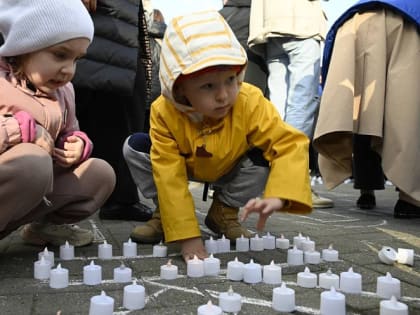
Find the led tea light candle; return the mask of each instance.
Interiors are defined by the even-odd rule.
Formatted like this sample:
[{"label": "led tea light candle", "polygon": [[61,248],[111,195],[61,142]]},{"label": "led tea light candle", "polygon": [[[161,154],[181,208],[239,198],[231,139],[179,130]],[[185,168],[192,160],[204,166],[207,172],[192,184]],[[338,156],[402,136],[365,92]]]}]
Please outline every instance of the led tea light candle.
[{"label": "led tea light candle", "polygon": [[337,250],[333,249],[333,245],[331,243],[328,248],[322,250],[322,258],[324,261],[333,262],[338,261],[338,258],[339,254]]},{"label": "led tea light candle", "polygon": [[243,281],[246,283],[253,284],[258,283],[262,281],[262,268],[260,264],[256,263],[255,264],[252,258],[249,263],[245,264],[244,267]]},{"label": "led tea light candle", "polygon": [[274,249],[275,249],[275,237],[268,232],[267,233],[267,234],[262,236],[264,249],[269,249],[267,250]]},{"label": "led tea light candle", "polygon": [[219,294],[219,305],[221,308],[223,312],[230,313],[239,313],[241,309],[241,295],[233,291],[232,286],[230,286],[228,291],[227,292],[223,292]]},{"label": "led tea light candle", "polygon": [[319,287],[330,290],[332,288],[330,287],[339,288],[339,284],[340,280],[338,275],[333,273],[332,273],[331,269],[327,269],[329,270],[325,273],[321,273],[319,276]]},{"label": "led tea light candle", "polygon": [[93,296],[90,300],[90,304],[89,315],[112,315],[114,310],[114,299],[111,297],[106,295],[105,291],[101,291],[101,295]]},{"label": "led tea light candle", "polygon": [[220,272],[220,259],[214,257],[213,254],[210,254],[210,256],[204,259],[204,275],[209,276],[217,276]]},{"label": "led tea light candle", "polygon": [[68,240],[67,242],[66,240],[65,244],[61,245],[60,248],[60,259],[65,260],[70,260],[74,259],[75,254],[74,253],[74,246],[69,244]]},{"label": "led tea light candle", "polygon": [[160,269],[160,278],[164,280],[172,280],[177,278],[178,274],[178,268],[177,266],[172,264],[171,260],[168,260],[167,264],[161,266]]},{"label": "led tea light candle", "polygon": [[197,315],[222,315],[223,311],[222,310],[219,306],[215,305],[212,304],[211,300],[209,300],[209,302],[207,304],[199,306],[197,310]]},{"label": "led tea light candle", "polygon": [[336,291],[336,290],[333,286],[329,291],[325,291],[321,293],[320,312],[323,315],[346,315],[345,295]]},{"label": "led tea light candle", "polygon": [[306,236],[305,238],[300,232],[298,235],[293,237],[293,246],[296,246],[297,249],[301,249],[301,242],[305,240],[306,240]]},{"label": "led tea light candle", "polygon": [[214,240],[212,236],[209,236],[211,237],[207,240],[205,240],[205,245],[206,251],[210,254],[216,254],[218,250],[217,240]]},{"label": "led tea light candle", "polygon": [[194,254],[194,258],[187,261],[187,276],[190,277],[203,277],[204,275],[204,262],[201,260],[195,255]]},{"label": "led tea light candle", "polygon": [[132,280],[132,269],[128,267],[127,267],[122,263],[121,265],[113,270],[114,281],[118,283],[124,283],[131,282]]},{"label": "led tea light candle", "polygon": [[383,246],[381,250],[378,253],[378,257],[380,261],[384,263],[389,265],[393,265],[397,260],[397,252],[392,248],[387,246]]},{"label": "led tea light candle", "polygon": [[98,245],[98,258],[106,260],[107,259],[112,259],[112,245],[107,243],[106,239],[105,241],[104,239],[104,243]]},{"label": "led tea light candle", "polygon": [[341,272],[340,275],[340,290],[346,293],[350,293],[357,294],[361,293],[362,289],[362,279],[361,274],[354,272],[352,267],[351,266],[347,272]]},{"label": "led tea light candle", "polygon": [[128,240],[128,241],[123,243],[123,256],[126,257],[136,257],[137,255],[137,243],[133,242],[132,241],[130,237]]},{"label": "led tea light candle", "polygon": [[227,278],[230,280],[235,281],[239,281],[243,280],[244,270],[244,263],[240,262],[236,256],[235,259],[233,261],[229,261],[227,265]]},{"label": "led tea light candle", "polygon": [[393,296],[397,298],[397,299],[401,297],[401,287],[400,280],[393,278],[391,274],[387,271],[386,276],[381,276],[377,278],[377,290],[376,292],[379,297],[389,299]]},{"label": "led tea light candle", "polygon": [[299,272],[297,275],[297,285],[301,287],[310,288],[315,288],[317,284],[318,281],[317,276],[315,273],[310,272],[310,269],[307,267],[305,267],[304,272]]},{"label": "led tea light candle", "polygon": [[305,252],[306,251],[315,251],[315,242],[309,239],[311,238],[307,237],[306,238],[306,239],[301,241],[300,245],[302,250]]},{"label": "led tea light candle", "polygon": [[162,243],[162,240],[160,243],[153,246],[153,252],[152,256],[155,257],[166,257],[167,255],[167,246]]},{"label": "led tea light candle", "polygon": [[93,259],[90,264],[83,267],[83,283],[87,285],[97,285],[101,283],[102,281],[102,267],[98,265],[95,265]]},{"label": "led tea light candle", "polygon": [[286,238],[285,238],[283,234],[282,233],[280,237],[276,239],[276,248],[283,249],[289,249],[290,245],[290,240]]},{"label": "led tea light candle", "polygon": [[43,258],[44,256],[45,260],[49,262],[51,266],[54,266],[55,262],[54,256],[54,252],[51,251],[50,252],[46,246],[45,249],[41,252],[38,253],[38,260],[40,260],[42,256]]},{"label": "led tea light candle", "polygon": [[44,280],[49,279],[50,275],[51,266],[50,262],[45,259],[44,256],[41,256],[41,259],[37,261],[34,262],[34,277],[35,279]]},{"label": "led tea light candle", "polygon": [[143,309],[145,305],[145,288],[141,285],[137,284],[135,280],[134,280],[132,284],[124,287],[123,302],[123,307],[129,310],[136,310]]},{"label": "led tea light candle", "polygon": [[250,245],[249,244],[249,239],[241,235],[241,237],[237,238],[236,239],[236,251],[241,252],[248,252],[249,250]]},{"label": "led tea light candle", "polygon": [[287,263],[290,265],[303,265],[303,251],[299,249],[298,250],[295,244],[293,247],[294,248],[288,249],[287,254]]},{"label": "led tea light candle", "polygon": [[281,267],[275,264],[273,260],[269,265],[265,265],[263,268],[263,282],[269,284],[274,284],[272,285],[280,284],[282,280],[282,271]]},{"label": "led tea light candle", "polygon": [[287,288],[285,283],[283,282],[281,286],[273,289],[272,302],[272,308],[277,311],[282,312],[292,312],[296,309],[295,302],[295,292],[293,289]]},{"label": "led tea light candle", "polygon": [[408,306],[405,304],[397,301],[396,297],[392,296],[390,300],[384,300],[380,302],[380,315],[408,315]]},{"label": "led tea light candle", "polygon": [[250,250],[253,251],[263,251],[264,249],[264,242],[262,238],[261,239],[257,233],[254,237],[250,238]]},{"label": "led tea light candle", "polygon": [[228,238],[227,240],[225,236],[223,233],[222,237],[217,240],[217,251],[218,253],[222,253],[229,252],[230,250],[230,241]]},{"label": "led tea light candle", "polygon": [[64,268],[61,267],[61,264],[58,264],[57,268],[53,269],[50,270],[50,275],[49,286],[52,288],[58,289],[67,287],[69,284],[69,273],[68,269]]},{"label": "led tea light candle", "polygon": [[311,251],[304,251],[304,262],[308,264],[319,264],[321,261],[321,256],[320,252],[313,250]]},{"label": "led tea light candle", "polygon": [[414,264],[414,250],[412,249],[397,248],[397,262],[399,263],[408,265],[413,266]]}]

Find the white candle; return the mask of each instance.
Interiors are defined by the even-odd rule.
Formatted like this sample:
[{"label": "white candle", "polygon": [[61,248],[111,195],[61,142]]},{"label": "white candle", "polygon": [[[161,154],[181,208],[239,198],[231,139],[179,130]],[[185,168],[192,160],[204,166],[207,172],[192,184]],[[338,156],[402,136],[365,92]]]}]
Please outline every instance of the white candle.
[{"label": "white candle", "polygon": [[272,302],[272,308],[277,311],[282,312],[292,312],[296,309],[295,302],[295,292],[293,289],[287,288],[285,283],[283,282],[281,286],[273,289]]},{"label": "white candle", "polygon": [[264,249],[269,249],[267,250],[274,249],[275,249],[275,238],[276,237],[272,236],[268,231],[267,234],[262,236],[264,247]]},{"label": "white candle", "polygon": [[386,276],[381,276],[377,278],[377,290],[376,292],[379,297],[389,299],[394,295],[397,299],[401,297],[401,287],[400,280],[393,278],[391,274],[387,271]]},{"label": "white candle", "polygon": [[223,311],[222,310],[219,306],[215,305],[212,304],[211,300],[209,300],[209,302],[207,304],[199,306],[197,310],[197,315],[222,315]]},{"label": "white candle", "polygon": [[301,242],[307,239],[300,233],[298,235],[293,237],[293,245],[296,246],[297,249],[301,249]]},{"label": "white candle", "polygon": [[288,249],[290,246],[290,240],[286,238],[285,238],[283,234],[282,233],[280,237],[276,239],[276,248],[283,249]]},{"label": "white candle", "polygon": [[263,266],[263,282],[269,284],[274,284],[272,285],[280,284],[282,280],[282,270],[280,266],[274,264],[274,261],[270,261],[272,262],[268,265]]},{"label": "white candle", "polygon": [[393,265],[397,260],[397,252],[392,248],[387,246],[383,246],[381,250],[378,253],[378,257],[380,261],[386,264]]},{"label": "white candle", "polygon": [[69,244],[69,243],[67,240],[64,244],[60,246],[60,258],[63,260],[70,260],[74,259],[75,254],[74,253],[74,246]]},{"label": "white candle", "polygon": [[153,257],[166,257],[167,255],[167,246],[164,245],[161,240],[161,242],[160,243],[153,246]]},{"label": "white candle", "polygon": [[245,237],[243,236],[245,235],[241,235],[241,237],[237,238],[236,239],[236,251],[241,252],[245,252],[249,251],[249,239]]},{"label": "white candle", "polygon": [[199,259],[195,254],[194,257],[195,258],[188,260],[187,265],[187,276],[192,277],[203,277],[204,275],[204,265],[203,261]]},{"label": "white candle", "polygon": [[312,250],[313,251],[305,251],[304,254],[304,262],[308,264],[319,264],[321,261],[321,256],[320,252]]},{"label": "white candle", "polygon": [[160,269],[160,278],[164,280],[172,280],[177,278],[178,274],[178,268],[177,266],[172,264],[171,261],[172,260],[168,260],[167,264],[161,266]]},{"label": "white candle", "polygon": [[295,244],[293,247],[294,248],[288,249],[287,254],[287,263],[290,265],[303,265],[303,251],[299,249],[298,250]]},{"label": "white candle", "polygon": [[55,289],[63,288],[67,287],[69,283],[69,274],[68,269],[64,268],[61,267],[61,264],[58,264],[57,268],[53,269],[50,270],[50,277],[49,286],[52,288],[57,288]]},{"label": "white candle", "polygon": [[224,312],[231,313],[238,313],[241,309],[241,295],[233,291],[232,286],[230,286],[228,291],[227,292],[223,292],[219,294],[219,305]]},{"label": "white candle", "polygon": [[127,267],[122,263],[119,267],[115,268],[114,267],[113,273],[114,277],[114,281],[118,283],[124,283],[131,282],[132,280],[132,269],[128,267]]},{"label": "white candle", "polygon": [[218,253],[222,253],[229,252],[230,250],[230,241],[228,238],[227,240],[225,236],[223,233],[222,237],[217,240],[217,251]]},{"label": "white candle", "polygon": [[111,297],[106,295],[105,291],[101,291],[101,295],[93,296],[90,300],[90,304],[89,315],[112,315],[114,310],[114,299]]},{"label": "white candle", "polygon": [[204,274],[207,276],[216,276],[219,274],[220,270],[220,259],[214,257],[213,254],[210,254],[210,256],[204,259]]},{"label": "white candle", "polygon": [[212,236],[209,236],[211,237],[207,240],[205,240],[205,247],[208,253],[211,254],[216,254],[218,249],[217,240],[214,240]]},{"label": "white candle", "polygon": [[136,310],[143,309],[145,305],[145,289],[142,285],[138,285],[135,280],[134,280],[132,284],[124,287],[123,303],[123,307],[124,307],[129,310]]},{"label": "white candle", "polygon": [[244,267],[243,281],[246,283],[254,284],[262,281],[262,268],[260,264],[256,263],[255,264],[252,258],[249,263],[245,264]]},{"label": "white candle", "polygon": [[390,300],[384,300],[380,302],[380,315],[408,315],[408,306],[405,304],[397,301],[396,297],[392,296]]},{"label": "white candle", "polygon": [[126,257],[136,257],[137,255],[137,243],[133,242],[132,241],[130,237],[128,240],[128,241],[123,243],[123,256]]},{"label": "white candle", "polygon": [[96,285],[101,283],[102,281],[102,267],[98,265],[95,265],[93,259],[90,264],[83,267],[83,283],[87,285]]},{"label": "white candle", "polygon": [[327,269],[329,270],[325,273],[321,273],[319,276],[319,286],[324,289],[327,289],[330,290],[332,286],[333,287],[338,289],[339,287],[339,276],[336,274],[332,273],[331,269]]},{"label": "white candle", "polygon": [[263,251],[264,249],[264,242],[262,238],[261,239],[257,233],[253,238],[250,239],[250,250],[253,251]]},{"label": "white candle", "polygon": [[317,284],[318,281],[317,276],[315,273],[310,272],[310,269],[307,267],[305,267],[304,272],[299,272],[297,275],[297,285],[301,287],[310,288],[315,288]]},{"label": "white candle", "polygon": [[34,278],[37,279],[42,280],[49,279],[50,275],[51,266],[50,262],[45,259],[43,255],[40,260],[34,262]]},{"label": "white candle", "polygon": [[101,259],[112,259],[112,245],[107,243],[106,239],[105,241],[104,239],[104,243],[98,245],[98,258]]},{"label": "white candle", "polygon": [[340,275],[340,290],[346,293],[352,293],[356,294],[361,293],[362,289],[362,279],[361,274],[354,272],[352,267],[351,266],[347,272],[341,272]]},{"label": "white candle", "polygon": [[236,256],[235,259],[233,261],[229,261],[227,265],[227,278],[230,280],[235,281],[239,281],[243,280],[244,268],[244,263],[240,262]]},{"label": "white candle", "polygon": [[338,261],[338,255],[339,255],[337,250],[333,249],[333,245],[331,243],[328,248],[322,250],[322,257],[324,261],[333,262]]},{"label": "white candle", "polygon": [[49,251],[47,247],[45,247],[44,251],[38,253],[38,260],[40,260],[42,256],[49,262],[50,262],[51,267],[52,265],[53,267],[55,263],[54,258],[54,252],[50,251]]},{"label": "white candle", "polygon": [[397,248],[397,262],[399,263],[408,265],[413,266],[414,264],[414,250],[412,249]]},{"label": "white candle", "polygon": [[344,294],[342,294],[336,291],[334,287],[331,287],[331,290],[322,292],[321,295],[320,309],[320,313],[323,315],[346,315],[346,311],[345,298]]},{"label": "white candle", "polygon": [[300,244],[301,248],[304,252],[307,251],[315,251],[315,242],[309,239],[311,238],[307,237],[305,238],[307,239],[302,240]]}]

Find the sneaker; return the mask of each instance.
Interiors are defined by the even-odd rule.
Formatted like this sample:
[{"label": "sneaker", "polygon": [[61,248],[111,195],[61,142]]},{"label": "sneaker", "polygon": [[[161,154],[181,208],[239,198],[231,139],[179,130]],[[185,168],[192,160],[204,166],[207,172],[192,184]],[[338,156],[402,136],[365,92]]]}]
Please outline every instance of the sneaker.
[{"label": "sneaker", "polygon": [[153,210],[147,206],[139,202],[134,204],[126,205],[118,203],[113,203],[102,206],[99,212],[99,218],[103,220],[117,220],[140,221],[145,222],[151,219],[153,212]]},{"label": "sneaker", "polygon": [[47,222],[33,222],[24,226],[21,231],[20,234],[23,240],[28,243],[35,245],[43,245],[50,244],[55,246],[59,246],[63,244],[67,241],[72,245],[76,247],[84,246],[92,243],[94,236],[90,230],[80,228],[80,227],[74,224],[64,224],[58,225]]},{"label": "sneaker", "polygon": [[332,200],[331,199],[319,196],[313,189],[312,192],[312,207],[316,209],[326,208],[330,208],[334,206],[334,204]]},{"label": "sneaker", "polygon": [[376,204],[375,194],[366,193],[362,193],[364,194],[361,194],[356,203],[358,208],[362,209],[366,209],[366,210],[375,208]]}]

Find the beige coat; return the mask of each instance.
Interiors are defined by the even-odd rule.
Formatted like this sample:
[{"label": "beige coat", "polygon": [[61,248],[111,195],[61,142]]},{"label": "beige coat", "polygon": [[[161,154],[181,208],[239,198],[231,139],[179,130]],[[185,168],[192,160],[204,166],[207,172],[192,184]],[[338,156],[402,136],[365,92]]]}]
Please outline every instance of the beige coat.
[{"label": "beige coat", "polygon": [[375,12],[357,14],[340,27],[337,33],[328,74],[321,102],[319,115],[314,138],[314,146],[320,154],[319,167],[328,188],[333,188],[352,175],[352,134],[373,135],[374,148],[382,157],[382,167],[385,174],[399,189],[415,200],[420,201],[420,128],[420,38],[415,26],[410,24],[394,13],[382,9]]}]

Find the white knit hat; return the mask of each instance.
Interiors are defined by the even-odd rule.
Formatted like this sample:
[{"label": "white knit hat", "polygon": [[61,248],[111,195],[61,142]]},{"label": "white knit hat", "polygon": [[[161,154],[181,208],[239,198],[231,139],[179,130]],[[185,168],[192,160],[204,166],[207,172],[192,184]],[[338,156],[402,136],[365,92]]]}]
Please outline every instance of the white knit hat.
[{"label": "white knit hat", "polygon": [[92,20],[87,10],[84,6],[81,0],[0,0],[0,32],[4,39],[4,44],[0,46],[0,56],[16,56],[35,51],[75,38],[87,38],[92,41],[94,29]]}]

